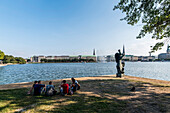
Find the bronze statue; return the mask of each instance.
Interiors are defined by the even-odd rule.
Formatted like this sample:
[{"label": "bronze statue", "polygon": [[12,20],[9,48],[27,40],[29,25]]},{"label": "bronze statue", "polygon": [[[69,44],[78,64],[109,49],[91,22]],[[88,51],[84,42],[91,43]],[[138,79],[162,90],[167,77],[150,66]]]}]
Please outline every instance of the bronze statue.
[{"label": "bronze statue", "polygon": [[122,62],[122,58],[124,57],[125,54],[123,49],[123,53],[121,53],[120,48],[117,53],[116,52],[115,57],[117,65],[116,64],[117,72],[116,77],[122,77],[124,74],[124,68],[125,64],[126,63]]}]

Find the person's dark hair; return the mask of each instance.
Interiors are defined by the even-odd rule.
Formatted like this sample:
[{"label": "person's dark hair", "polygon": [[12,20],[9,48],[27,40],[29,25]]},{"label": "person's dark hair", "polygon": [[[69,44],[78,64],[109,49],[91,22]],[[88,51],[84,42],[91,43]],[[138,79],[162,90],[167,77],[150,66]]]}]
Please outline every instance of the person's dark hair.
[{"label": "person's dark hair", "polygon": [[63,83],[66,83],[66,80],[63,80]]},{"label": "person's dark hair", "polygon": [[41,80],[39,80],[38,83],[41,83]]},{"label": "person's dark hair", "polygon": [[71,79],[73,83],[75,83],[75,79],[72,77]]},{"label": "person's dark hair", "polygon": [[51,86],[52,82],[52,81],[50,81],[49,83]]},{"label": "person's dark hair", "polygon": [[34,81],[34,85],[35,84],[39,81]]}]

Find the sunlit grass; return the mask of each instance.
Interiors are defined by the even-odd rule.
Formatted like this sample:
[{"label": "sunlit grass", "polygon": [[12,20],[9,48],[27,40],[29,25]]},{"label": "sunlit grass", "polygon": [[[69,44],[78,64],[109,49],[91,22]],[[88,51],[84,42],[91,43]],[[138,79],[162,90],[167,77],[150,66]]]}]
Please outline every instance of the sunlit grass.
[{"label": "sunlit grass", "polygon": [[[99,112],[104,113],[120,113],[126,111],[127,107],[130,103],[129,103],[128,99],[132,98],[133,102],[136,98],[137,102],[141,101],[149,102],[153,102],[150,100],[156,99],[161,102],[159,104],[159,102],[150,103],[151,106],[158,106],[160,111],[167,111],[167,109],[165,105],[168,100],[169,96],[169,95],[164,94],[164,96],[162,96],[153,92],[146,95],[147,91],[143,85],[148,84],[154,87],[157,86],[147,82],[142,82],[133,80],[117,79],[109,79],[107,80],[95,80],[79,81],[81,84],[81,89],[71,96],[70,95],[64,96],[56,95],[52,97],[27,95],[27,93],[29,89],[25,88],[19,89],[4,90],[0,90],[0,112],[5,113],[23,111],[21,112],[40,113],[47,112],[72,113],[70,112],[79,113],[90,113],[88,112],[97,113]],[[145,92],[144,96],[140,95],[136,96],[134,92],[130,92],[131,87],[134,86],[137,88],[138,92]],[[138,107],[135,108],[140,110],[145,111],[145,108],[143,108],[143,104],[137,104],[139,105],[133,104]],[[162,88],[160,85],[159,89],[161,90]],[[147,100],[146,101],[145,97],[148,96]],[[164,87],[167,88],[169,87]]]}]

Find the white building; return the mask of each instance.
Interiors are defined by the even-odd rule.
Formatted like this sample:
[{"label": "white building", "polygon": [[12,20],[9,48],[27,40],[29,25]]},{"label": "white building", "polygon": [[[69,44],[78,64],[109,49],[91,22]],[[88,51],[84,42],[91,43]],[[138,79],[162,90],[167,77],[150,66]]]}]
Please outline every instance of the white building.
[{"label": "white building", "polygon": [[162,53],[158,55],[158,59],[163,60],[170,60],[170,46],[168,44],[167,49],[167,53]]}]

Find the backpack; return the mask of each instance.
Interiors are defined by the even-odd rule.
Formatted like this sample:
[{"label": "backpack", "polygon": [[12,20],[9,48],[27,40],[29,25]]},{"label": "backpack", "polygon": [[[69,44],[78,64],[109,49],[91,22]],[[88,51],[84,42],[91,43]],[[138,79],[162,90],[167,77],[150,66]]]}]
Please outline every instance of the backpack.
[{"label": "backpack", "polygon": [[50,88],[50,89],[46,91],[45,95],[47,96],[51,96],[54,95],[54,92],[52,88]]}]

